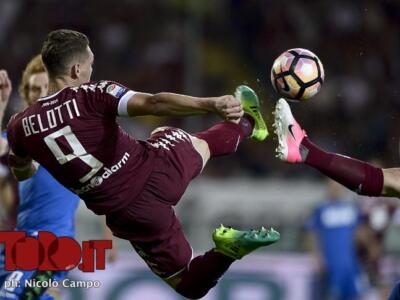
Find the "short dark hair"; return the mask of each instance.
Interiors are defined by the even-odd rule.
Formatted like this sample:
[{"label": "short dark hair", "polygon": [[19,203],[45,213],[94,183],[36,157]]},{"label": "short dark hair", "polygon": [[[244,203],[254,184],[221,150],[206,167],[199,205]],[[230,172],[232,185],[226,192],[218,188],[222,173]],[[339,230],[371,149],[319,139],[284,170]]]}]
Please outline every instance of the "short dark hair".
[{"label": "short dark hair", "polygon": [[47,36],[43,44],[41,52],[43,62],[50,77],[55,77],[67,74],[69,64],[74,60],[83,58],[87,53],[87,48],[89,45],[89,40],[85,34],[73,30],[61,29],[50,32]]}]

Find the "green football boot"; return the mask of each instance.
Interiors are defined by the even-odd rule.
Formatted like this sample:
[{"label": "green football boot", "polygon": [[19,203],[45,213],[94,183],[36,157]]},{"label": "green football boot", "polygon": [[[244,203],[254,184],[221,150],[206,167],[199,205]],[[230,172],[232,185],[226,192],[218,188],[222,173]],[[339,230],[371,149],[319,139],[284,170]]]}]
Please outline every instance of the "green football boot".
[{"label": "green football boot", "polygon": [[216,247],[216,251],[221,253],[234,259],[240,259],[244,256],[263,246],[267,246],[276,242],[280,239],[280,233],[271,228],[272,229],[268,230],[263,227],[259,230],[254,230],[242,231],[236,230],[232,228],[221,225],[220,227],[213,231],[213,239],[215,243]]},{"label": "green football boot", "polygon": [[255,123],[252,133],[250,137],[256,140],[261,141],[265,140],[268,135],[268,130],[264,120],[261,114],[260,102],[256,93],[252,89],[245,85],[241,85],[236,88],[235,95],[236,98],[241,101],[244,112],[248,114],[254,119]]}]

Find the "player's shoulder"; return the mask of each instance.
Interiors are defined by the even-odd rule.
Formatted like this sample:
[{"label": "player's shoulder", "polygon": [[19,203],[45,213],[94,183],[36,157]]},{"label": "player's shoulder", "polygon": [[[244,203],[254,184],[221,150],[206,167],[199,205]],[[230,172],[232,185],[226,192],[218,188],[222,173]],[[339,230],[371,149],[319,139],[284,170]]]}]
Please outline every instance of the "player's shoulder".
[{"label": "player's shoulder", "polygon": [[78,86],[73,87],[69,87],[69,91],[76,93],[93,94],[91,93],[109,94],[115,97],[117,97],[123,94],[127,89],[125,86],[114,81],[110,80],[102,80],[98,81],[93,81],[82,84]]},{"label": "player's shoulder", "polygon": [[25,110],[24,111],[13,114],[8,121],[6,129],[6,138],[9,142],[15,140],[19,135],[22,129],[21,128],[22,126],[20,120],[24,117],[26,113]]},{"label": "player's shoulder", "polygon": [[117,84],[116,82],[109,80],[101,80],[97,81],[92,81],[84,83],[78,86],[73,87],[69,87],[69,90],[76,92],[81,91],[94,91],[99,90],[100,92],[104,92],[107,87],[113,84]]},{"label": "player's shoulder", "polygon": [[14,113],[10,118],[8,122],[7,128],[8,126],[8,128],[12,126],[17,122],[18,122],[18,120],[22,118],[26,113],[27,107],[26,109],[20,112]]}]

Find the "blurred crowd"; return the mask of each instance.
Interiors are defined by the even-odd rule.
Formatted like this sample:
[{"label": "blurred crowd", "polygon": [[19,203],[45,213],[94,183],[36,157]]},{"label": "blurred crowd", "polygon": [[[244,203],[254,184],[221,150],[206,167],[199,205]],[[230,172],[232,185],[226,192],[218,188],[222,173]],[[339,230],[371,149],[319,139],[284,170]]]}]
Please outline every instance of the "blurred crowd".
[{"label": "blurred crowd", "polygon": [[[394,165],[398,160],[398,137],[400,98],[399,86],[400,82],[400,2],[387,0],[327,1],[218,0],[209,1],[161,0],[137,1],[131,0],[109,1],[104,0],[90,1],[69,0],[61,2],[53,0],[1,0],[0,5],[0,23],[2,30],[0,34],[0,67],[8,69],[14,83],[18,83],[24,66],[29,59],[40,51],[40,44],[48,31],[62,27],[84,31],[90,37],[95,56],[94,79],[112,79],[140,91],[150,92],[167,91],[206,96],[232,93],[237,85],[244,83],[249,84],[258,92],[265,106],[266,117],[271,125],[271,110],[277,97],[270,84],[269,73],[274,58],[288,48],[300,47],[310,49],[319,56],[325,67],[326,81],[320,93],[308,103],[295,105],[295,113],[314,140],[330,149],[364,159],[379,157],[387,165]],[[205,172],[210,176],[268,176],[316,174],[304,168],[289,169],[274,159],[275,140],[261,144],[250,142],[242,146],[237,156],[215,160]],[[219,119],[211,116],[186,119],[164,119],[144,118],[123,123],[138,137],[145,138],[151,129],[160,124],[180,126],[190,131],[203,129]],[[8,113],[21,109],[16,95]]]}]

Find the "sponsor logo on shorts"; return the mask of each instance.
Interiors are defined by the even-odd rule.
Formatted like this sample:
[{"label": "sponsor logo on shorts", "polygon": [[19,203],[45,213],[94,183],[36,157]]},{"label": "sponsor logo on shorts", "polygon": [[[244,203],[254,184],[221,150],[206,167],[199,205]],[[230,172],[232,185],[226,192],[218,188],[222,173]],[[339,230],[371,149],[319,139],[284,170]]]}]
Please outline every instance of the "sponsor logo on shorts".
[{"label": "sponsor logo on shorts", "polygon": [[103,173],[100,175],[95,176],[90,180],[89,184],[86,185],[81,188],[77,189],[70,189],[75,193],[79,195],[80,194],[85,193],[93,189],[94,188],[99,186],[106,180],[115,173],[117,172],[126,164],[130,157],[129,153],[125,152],[124,156],[122,157],[120,161],[109,168],[105,167],[103,167]]},{"label": "sponsor logo on shorts", "polygon": [[106,92],[114,97],[118,98],[124,93],[126,89],[120,86],[115,84],[112,84],[107,87]]}]

